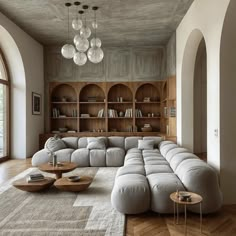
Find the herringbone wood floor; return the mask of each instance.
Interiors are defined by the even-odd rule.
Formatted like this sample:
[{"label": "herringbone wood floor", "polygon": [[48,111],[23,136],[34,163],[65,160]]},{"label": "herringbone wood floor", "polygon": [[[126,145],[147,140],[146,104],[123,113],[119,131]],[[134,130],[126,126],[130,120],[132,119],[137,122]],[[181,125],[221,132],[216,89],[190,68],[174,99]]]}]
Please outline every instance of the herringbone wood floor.
[{"label": "herringbone wood floor", "polygon": [[[126,225],[126,236],[179,236],[184,235],[183,215],[180,216],[180,225],[175,225],[173,221],[173,215],[160,215],[152,212],[148,212],[148,213],[136,215],[128,215]],[[236,205],[232,205],[228,206],[224,206],[220,212],[214,214],[208,215],[203,215],[203,221],[202,234],[200,234],[199,225],[199,215],[197,214],[188,213],[187,228],[187,235],[192,236],[206,235],[215,236],[236,236]],[[11,160],[0,164],[0,184],[9,179],[13,177],[31,166],[31,158],[26,160]]]}]

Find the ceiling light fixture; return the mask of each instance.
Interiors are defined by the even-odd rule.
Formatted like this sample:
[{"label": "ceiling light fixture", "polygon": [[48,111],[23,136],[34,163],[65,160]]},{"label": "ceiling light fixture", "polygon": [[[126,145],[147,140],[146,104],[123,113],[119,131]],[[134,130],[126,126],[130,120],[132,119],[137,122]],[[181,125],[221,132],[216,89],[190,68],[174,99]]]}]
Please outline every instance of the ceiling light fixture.
[{"label": "ceiling light fixture", "polygon": [[71,7],[71,3],[65,3],[66,8],[67,6],[68,12],[68,20],[67,18],[68,22],[67,35],[67,43],[62,47],[61,52],[64,58],[65,57],[67,59],[72,59],[75,53],[75,47],[71,44],[68,42],[70,41],[69,38],[69,8]]},{"label": "ceiling light fixture", "polygon": [[[75,45],[69,44],[69,43],[63,46],[61,51],[63,56],[68,59],[73,58],[74,63],[80,66],[86,64],[87,58],[93,63],[98,63],[102,61],[104,56],[103,50],[101,48],[101,40],[97,36],[97,30],[98,26],[96,12],[98,9],[97,5],[91,8],[94,12],[94,19],[92,23],[92,27],[94,30],[94,35],[89,44],[89,39],[88,39],[91,35],[91,31],[87,23],[87,17],[86,17],[89,7],[88,5],[83,5],[81,10],[78,11],[78,8],[81,3],[79,2],[73,2],[77,9],[75,17],[72,22],[72,27],[75,31],[79,31],[74,37],[73,41]],[[69,39],[69,8],[71,5],[71,3],[66,3],[65,6],[68,7],[68,41]],[[91,46],[91,48],[88,47]]]}]

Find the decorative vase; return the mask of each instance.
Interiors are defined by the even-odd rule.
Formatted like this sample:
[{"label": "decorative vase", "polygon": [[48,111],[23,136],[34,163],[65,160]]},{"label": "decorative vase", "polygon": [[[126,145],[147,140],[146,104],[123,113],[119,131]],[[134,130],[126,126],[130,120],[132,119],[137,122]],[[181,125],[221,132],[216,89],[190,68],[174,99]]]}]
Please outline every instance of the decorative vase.
[{"label": "decorative vase", "polygon": [[57,155],[55,154],[53,154],[53,166],[57,166]]},{"label": "decorative vase", "polygon": [[120,111],[119,113],[119,117],[123,117],[124,116],[124,112]]}]

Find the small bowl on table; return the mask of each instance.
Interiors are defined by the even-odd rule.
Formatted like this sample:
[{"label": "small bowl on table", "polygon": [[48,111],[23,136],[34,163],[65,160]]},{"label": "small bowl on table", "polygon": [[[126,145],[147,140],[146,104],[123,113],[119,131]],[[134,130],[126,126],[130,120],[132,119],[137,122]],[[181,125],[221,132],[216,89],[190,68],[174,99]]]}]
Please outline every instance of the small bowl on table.
[{"label": "small bowl on table", "polygon": [[178,196],[180,201],[191,201],[191,194],[188,192],[179,192],[179,195]]},{"label": "small bowl on table", "polygon": [[63,133],[63,132],[67,132],[69,130],[66,128],[58,128],[59,131]]},{"label": "small bowl on table", "polygon": [[78,182],[80,180],[80,176],[71,176],[67,178],[70,182]]}]

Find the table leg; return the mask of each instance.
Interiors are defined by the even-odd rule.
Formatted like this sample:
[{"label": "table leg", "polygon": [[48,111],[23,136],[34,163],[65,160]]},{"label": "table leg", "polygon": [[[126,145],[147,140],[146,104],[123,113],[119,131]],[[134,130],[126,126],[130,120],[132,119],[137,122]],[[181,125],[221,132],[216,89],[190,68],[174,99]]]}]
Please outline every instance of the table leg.
[{"label": "table leg", "polygon": [[202,205],[200,201],[200,232],[202,235]]},{"label": "table leg", "polygon": [[176,224],[176,209],[175,202],[173,202],[174,206],[174,224]]},{"label": "table leg", "polygon": [[185,235],[187,235],[187,215],[186,204],[184,205],[185,217]]},{"label": "table leg", "polygon": [[177,223],[176,224],[180,223],[179,222],[179,216],[178,203],[176,203],[177,211]]},{"label": "table leg", "polygon": [[56,179],[58,179],[62,178],[62,173],[56,173]]}]

